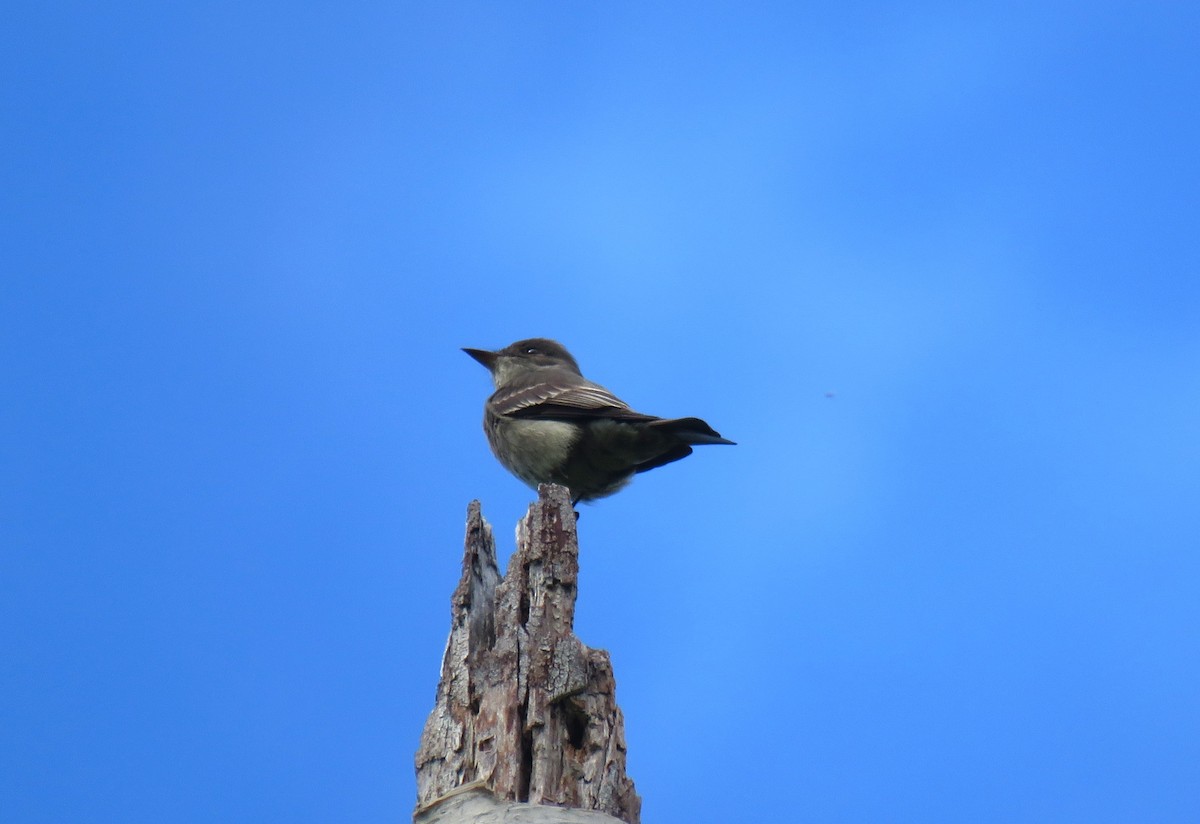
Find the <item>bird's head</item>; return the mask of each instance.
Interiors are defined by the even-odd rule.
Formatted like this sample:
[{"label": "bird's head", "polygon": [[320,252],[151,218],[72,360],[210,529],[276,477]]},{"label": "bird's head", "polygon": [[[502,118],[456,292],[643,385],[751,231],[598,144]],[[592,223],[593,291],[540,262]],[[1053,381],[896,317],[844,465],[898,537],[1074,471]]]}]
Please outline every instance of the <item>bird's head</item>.
[{"label": "bird's head", "polygon": [[466,348],[462,350],[488,369],[496,386],[501,386],[515,377],[537,369],[550,368],[564,368],[581,375],[578,365],[566,348],[556,341],[544,338],[532,338],[515,342],[502,349],[494,351]]}]

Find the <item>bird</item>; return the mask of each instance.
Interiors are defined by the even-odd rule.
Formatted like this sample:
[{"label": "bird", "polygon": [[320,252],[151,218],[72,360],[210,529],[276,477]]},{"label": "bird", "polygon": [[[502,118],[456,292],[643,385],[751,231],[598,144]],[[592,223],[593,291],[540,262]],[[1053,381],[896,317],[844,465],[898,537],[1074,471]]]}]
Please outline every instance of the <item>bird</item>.
[{"label": "bird", "polygon": [[695,445],[710,444],[735,445],[698,417],[664,418],[637,412],[606,388],[583,377],[576,360],[561,343],[545,338],[528,338],[495,351],[470,348],[462,350],[489,370],[496,391],[486,400],[483,425],[491,451],[508,471],[535,490],[540,483],[555,483],[569,488],[573,505],[612,495],[630,482],[634,475],[677,461],[691,454]]}]

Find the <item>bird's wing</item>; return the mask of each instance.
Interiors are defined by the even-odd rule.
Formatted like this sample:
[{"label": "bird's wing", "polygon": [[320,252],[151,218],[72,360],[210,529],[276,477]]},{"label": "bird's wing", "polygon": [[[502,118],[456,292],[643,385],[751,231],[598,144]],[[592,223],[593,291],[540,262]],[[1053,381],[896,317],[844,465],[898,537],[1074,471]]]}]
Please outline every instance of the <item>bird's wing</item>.
[{"label": "bird's wing", "polygon": [[490,400],[493,411],[499,415],[522,418],[564,419],[601,418],[636,421],[654,421],[655,417],[635,412],[629,406],[603,387],[571,375],[558,379],[548,376],[536,382],[520,386],[505,387],[497,391]]}]

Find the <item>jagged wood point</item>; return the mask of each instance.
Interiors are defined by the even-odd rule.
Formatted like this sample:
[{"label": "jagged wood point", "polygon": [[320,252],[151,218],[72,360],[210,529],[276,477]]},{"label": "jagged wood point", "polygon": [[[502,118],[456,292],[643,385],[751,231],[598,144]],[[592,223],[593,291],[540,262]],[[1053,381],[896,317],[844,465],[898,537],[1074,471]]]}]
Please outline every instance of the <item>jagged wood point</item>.
[{"label": "jagged wood point", "polygon": [[566,488],[544,484],[517,530],[517,549],[503,578],[499,574],[492,531],[475,500],[468,507],[462,577],[452,596],[452,626],[443,661],[435,706],[428,717],[416,756],[418,801],[413,820],[419,824],[502,821],[639,823],[640,799],[625,771],[626,751],[622,713],[615,700],[615,681],[608,653],[586,647],[572,632],[579,562],[576,517]]}]

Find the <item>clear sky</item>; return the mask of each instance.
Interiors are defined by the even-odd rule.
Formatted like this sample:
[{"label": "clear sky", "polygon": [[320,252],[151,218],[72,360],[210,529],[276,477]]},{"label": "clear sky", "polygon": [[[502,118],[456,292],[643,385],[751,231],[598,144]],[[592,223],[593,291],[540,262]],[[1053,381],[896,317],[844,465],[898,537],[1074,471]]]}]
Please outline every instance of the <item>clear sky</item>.
[{"label": "clear sky", "polygon": [[10,8],[0,34],[0,620],[0,820],[7,822],[394,822],[406,820],[415,795],[412,756],[434,696],[469,500],[480,498],[506,558],[530,493],[492,460],[479,425],[488,377],[459,347],[495,348],[529,335],[562,339],[588,374],[646,413],[702,416],[739,446],[705,448],[583,511],[578,635],[612,653],[646,824],[765,821],[785,796],[805,822],[1194,822],[1200,807],[1200,9],[1195,3],[1026,3],[27,3]]}]

